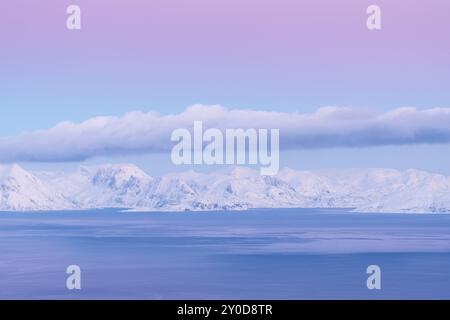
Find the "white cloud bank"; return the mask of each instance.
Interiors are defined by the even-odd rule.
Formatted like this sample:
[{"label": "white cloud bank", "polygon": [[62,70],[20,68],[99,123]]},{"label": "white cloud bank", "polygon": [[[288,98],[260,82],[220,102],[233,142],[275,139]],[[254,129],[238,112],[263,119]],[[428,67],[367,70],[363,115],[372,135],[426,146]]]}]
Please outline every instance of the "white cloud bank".
[{"label": "white cloud bank", "polygon": [[355,108],[329,107],[321,108],[315,112],[308,114],[246,110],[230,110],[220,106],[195,105],[178,114],[162,116],[156,113],[132,112],[120,117],[95,117],[81,123],[63,122],[49,129],[26,133],[17,136],[0,138],[0,162],[32,161],[41,162],[79,161],[98,156],[164,152],[170,151],[173,145],[170,140],[171,132],[177,128],[192,128],[194,120],[202,120],[205,128],[245,128],[266,129],[279,128],[281,149],[327,148],[334,147],[353,147],[433,143],[450,143],[450,108],[437,108],[422,110],[409,107],[382,113],[367,109]]}]

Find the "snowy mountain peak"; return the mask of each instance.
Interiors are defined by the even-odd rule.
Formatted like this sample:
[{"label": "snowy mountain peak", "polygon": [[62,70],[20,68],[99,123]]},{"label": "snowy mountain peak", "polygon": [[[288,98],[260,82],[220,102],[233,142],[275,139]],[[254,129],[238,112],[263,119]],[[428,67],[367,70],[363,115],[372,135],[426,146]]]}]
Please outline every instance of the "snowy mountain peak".
[{"label": "snowy mountain peak", "polygon": [[235,178],[254,177],[257,175],[260,175],[259,171],[257,171],[247,167],[243,167],[235,166],[237,167],[233,167],[230,172],[230,175]]},{"label": "snowy mountain peak", "polygon": [[135,165],[131,164],[103,164],[105,165],[87,166],[80,166],[79,171],[80,173],[92,175],[98,173],[104,173],[109,175],[113,175],[127,177],[135,176],[136,177],[144,177],[149,178],[149,176],[141,169]]},{"label": "snowy mountain peak", "polygon": [[0,181],[3,181],[10,178],[16,178],[25,177],[29,175],[30,174],[18,165],[14,164],[10,165],[0,165]]},{"label": "snowy mountain peak", "polygon": [[28,210],[32,211],[37,210],[50,210],[69,209],[73,208],[70,202],[65,199],[63,195],[52,189],[29,172],[17,165],[11,165],[7,166],[0,166],[0,210],[6,211]]},{"label": "snowy mountain peak", "polygon": [[93,184],[105,185],[114,188],[119,188],[126,184],[138,181],[141,183],[149,183],[153,179],[139,168],[137,166],[128,164],[120,165],[114,165],[108,164],[108,165],[93,167],[85,167],[81,170],[83,170],[91,175],[92,180]]}]

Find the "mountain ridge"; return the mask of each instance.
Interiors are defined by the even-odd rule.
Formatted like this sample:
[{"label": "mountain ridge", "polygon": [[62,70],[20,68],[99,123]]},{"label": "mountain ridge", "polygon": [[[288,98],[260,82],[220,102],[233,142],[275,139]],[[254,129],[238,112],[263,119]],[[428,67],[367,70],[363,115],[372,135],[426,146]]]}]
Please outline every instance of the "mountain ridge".
[{"label": "mountain ridge", "polygon": [[118,208],[147,211],[244,210],[254,208],[293,208],[297,207],[346,208],[355,208],[354,211],[367,212],[450,213],[450,177],[438,174],[412,169],[401,171],[393,169],[376,168],[364,169],[334,169],[307,171],[284,168],[275,176],[261,176],[258,171],[244,167],[235,167],[223,172],[203,173],[192,171],[166,174],[158,177],[152,177],[133,164],[110,164],[94,166],[81,166],[77,171],[69,173],[32,173],[13,163],[13,165],[0,165],[0,211],[36,211],[79,210],[105,208]]}]

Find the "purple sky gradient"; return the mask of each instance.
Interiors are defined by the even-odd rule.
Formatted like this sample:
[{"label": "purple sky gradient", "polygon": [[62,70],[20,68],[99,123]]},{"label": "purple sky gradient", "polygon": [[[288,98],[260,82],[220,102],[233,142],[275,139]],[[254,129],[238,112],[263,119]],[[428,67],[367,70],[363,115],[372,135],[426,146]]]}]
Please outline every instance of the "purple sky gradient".
[{"label": "purple sky gradient", "polygon": [[[383,31],[371,32],[365,28],[366,7],[374,1],[356,0],[327,1],[323,0],[260,0],[256,1],[242,0],[213,1],[207,0],[160,0],[142,1],[80,0],[74,1],[44,0],[40,1],[8,0],[0,5],[0,12],[2,48],[0,58],[12,77],[21,73],[32,78],[64,76],[109,81],[144,80],[151,84],[157,76],[162,81],[180,82],[192,78],[208,77],[212,86],[221,84],[220,79],[234,79],[257,86],[263,81],[288,83],[286,90],[294,90],[298,84],[303,88],[309,83],[312,90],[348,91],[350,86],[367,91],[383,89],[379,94],[390,95],[389,88],[403,90],[431,90],[436,92],[449,83],[450,57],[450,22],[449,15],[450,5],[447,0],[413,1],[375,1],[382,8]],[[73,2],[81,6],[83,15],[81,32],[71,32],[65,29],[65,7]],[[183,110],[189,103],[177,107]]]},{"label": "purple sky gradient", "polygon": [[[5,0],[0,2],[0,137],[15,135],[21,132],[48,128],[65,119],[78,122],[99,115],[121,115],[132,110],[157,111],[163,114],[178,113],[194,103],[219,104],[232,108],[251,108],[260,110],[312,112],[323,106],[369,107],[382,112],[405,106],[414,106],[420,109],[450,106],[450,1],[446,0],[257,0],[28,0]],[[75,3],[82,8],[82,31],[66,30],[66,7]],[[382,31],[369,31],[366,27],[366,8],[372,3],[382,8]]]}]

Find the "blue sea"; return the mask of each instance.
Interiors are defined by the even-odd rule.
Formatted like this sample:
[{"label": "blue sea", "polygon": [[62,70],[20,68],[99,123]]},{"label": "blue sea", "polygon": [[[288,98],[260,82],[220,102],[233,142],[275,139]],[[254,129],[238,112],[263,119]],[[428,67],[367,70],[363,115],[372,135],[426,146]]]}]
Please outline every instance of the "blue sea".
[{"label": "blue sea", "polygon": [[[134,213],[111,209],[77,212],[0,213],[0,299],[450,299],[450,215],[353,213],[346,210],[302,209],[274,209],[233,212]],[[81,269],[81,290],[67,290],[66,285],[66,267],[77,264]],[[369,265],[378,265],[381,269],[381,290],[369,290],[366,285],[367,275],[366,270]]]}]

